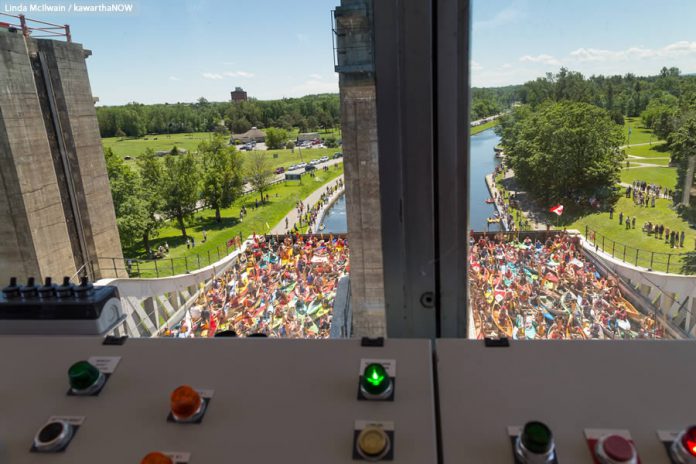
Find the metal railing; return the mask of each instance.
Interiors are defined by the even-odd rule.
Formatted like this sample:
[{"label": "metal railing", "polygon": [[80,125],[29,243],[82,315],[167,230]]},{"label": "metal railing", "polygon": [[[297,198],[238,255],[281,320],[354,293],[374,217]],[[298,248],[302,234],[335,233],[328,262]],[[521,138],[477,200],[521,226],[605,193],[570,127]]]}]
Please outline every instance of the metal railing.
[{"label": "metal railing", "polygon": [[[58,38],[65,37],[68,43],[72,42],[70,27],[68,24],[62,25],[26,18],[24,14],[17,15],[13,15],[5,13],[0,13],[0,19],[5,18],[12,18],[20,22],[8,22],[0,20],[0,27],[12,30],[21,30],[24,37],[41,38]],[[34,35],[35,31],[43,35]]]},{"label": "metal railing", "polygon": [[[103,275],[111,275],[117,278],[155,278],[170,277],[191,272],[213,264],[238,249],[232,238],[223,245],[218,245],[214,248],[210,248],[199,253],[194,253],[181,257],[164,257],[153,259],[145,259],[110,257],[98,257],[98,267]],[[206,245],[198,245],[202,248]]]},{"label": "metal railing", "polygon": [[[587,241],[594,245],[595,250],[601,250],[615,258],[630,264],[650,270],[676,274],[683,274],[682,270],[683,260],[687,255],[687,253],[673,253],[649,251],[627,244],[616,241],[586,226],[585,229],[585,237]],[[654,240],[664,240],[658,238]]]}]

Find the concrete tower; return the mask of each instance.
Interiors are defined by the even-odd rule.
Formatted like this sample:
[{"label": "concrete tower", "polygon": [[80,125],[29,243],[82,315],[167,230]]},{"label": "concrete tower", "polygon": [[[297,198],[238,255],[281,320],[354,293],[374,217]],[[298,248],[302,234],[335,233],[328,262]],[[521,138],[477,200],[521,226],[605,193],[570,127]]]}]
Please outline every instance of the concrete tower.
[{"label": "concrete tower", "polygon": [[336,70],[340,76],[340,90],[342,133],[345,174],[348,233],[351,253],[350,286],[354,336],[382,336],[386,334],[382,241],[379,156],[376,93],[374,71],[372,17],[372,0],[343,0],[335,11],[337,59]]},{"label": "concrete tower", "polygon": [[122,263],[122,253],[94,104],[85,59],[92,53],[78,44],[54,40],[32,39],[17,31],[0,29],[0,238],[0,282],[5,282],[12,276],[20,277],[73,276],[82,268],[94,279],[115,276],[114,270],[105,265],[114,258]]}]

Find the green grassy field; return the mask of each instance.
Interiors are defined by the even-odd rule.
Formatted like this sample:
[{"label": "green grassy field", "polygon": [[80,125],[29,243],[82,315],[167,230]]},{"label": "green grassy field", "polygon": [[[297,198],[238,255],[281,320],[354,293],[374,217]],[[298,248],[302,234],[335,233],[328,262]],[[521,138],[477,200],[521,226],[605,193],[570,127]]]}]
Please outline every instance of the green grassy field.
[{"label": "green grassy field", "polygon": [[655,137],[650,129],[644,127],[640,117],[636,117],[632,118],[625,118],[624,125],[624,143],[629,144],[628,132],[631,127],[630,144],[646,143],[652,140],[653,142],[657,141],[657,137]]},{"label": "green grassy field", "polygon": [[497,125],[499,121],[498,119],[491,121],[475,127],[471,127],[470,130],[470,135],[475,135],[486,130],[491,128]]},{"label": "green grassy field", "polygon": [[[187,248],[180,231],[171,220],[160,232],[158,237],[152,241],[153,250],[167,242],[170,248],[167,258],[175,258],[159,260],[157,264],[161,276],[181,273],[207,265],[225,254],[227,241],[241,234],[244,239],[255,232],[261,234],[265,233],[283,219],[288,212],[293,208],[298,200],[304,199],[317,189],[344,173],[341,163],[338,168],[331,167],[328,172],[317,170],[317,177],[303,176],[302,183],[295,181],[275,185],[267,192],[271,200],[255,210],[254,206],[259,194],[252,194],[244,196],[234,203],[232,207],[222,210],[222,223],[216,223],[214,210],[205,210],[197,213],[187,223],[187,234],[195,239],[196,246],[191,249]],[[154,277],[156,274],[154,261],[139,264],[141,277]],[[140,245],[129,249],[124,249],[124,255],[133,258],[143,258],[145,249]],[[239,220],[239,213],[243,205],[247,207],[247,215],[241,223]],[[207,232],[207,242],[203,243],[203,229]]]},{"label": "green grassy field", "polygon": [[631,146],[626,148],[625,151],[627,155],[649,158],[658,157],[670,158],[670,152],[668,147],[664,141],[660,141],[658,142],[653,142],[652,145],[647,145]]},{"label": "green grassy field", "polygon": [[637,168],[623,169],[621,173],[621,182],[629,184],[636,180],[639,180],[657,184],[667,188],[673,188],[676,186],[677,178],[677,172],[676,168],[664,167],[635,167]]},{"label": "green grassy field", "polygon": [[[155,151],[169,151],[175,146],[179,148],[195,152],[202,141],[206,141],[212,139],[213,133],[183,133],[185,134],[159,135],[151,135],[136,139],[123,139],[115,137],[101,139],[105,148],[111,148],[114,153],[123,157],[129,156],[133,159],[125,161],[129,166],[136,168],[136,158],[149,148]],[[341,147],[335,148],[289,149],[260,151],[269,158],[269,163],[273,169],[282,166],[286,168],[293,164],[305,162],[325,156],[332,157],[334,153],[343,151]],[[319,132],[321,136],[332,134],[340,136],[340,129]],[[246,151],[240,151],[242,155],[246,160],[252,152]],[[292,137],[296,137],[296,130]],[[279,156],[274,157],[275,153]]]},{"label": "green grassy field", "polygon": [[[635,264],[637,255],[639,266],[646,267],[662,271],[667,271],[667,254],[693,251],[696,238],[696,232],[670,208],[671,201],[666,199],[657,199],[655,208],[636,206],[631,199],[622,196],[616,205],[613,219],[609,220],[609,212],[604,212],[587,215],[567,225],[567,229],[576,229],[585,234],[585,225],[596,232],[601,249],[601,241],[600,234],[606,236],[604,247],[606,251],[624,259],[624,250],[626,254],[626,261]],[[684,248],[671,249],[664,239],[657,239],[641,230],[644,223],[649,221],[655,224],[662,224],[671,230],[684,231],[685,235]],[[636,217],[636,229],[625,230],[625,225],[619,225],[618,218],[620,211],[626,216]],[[673,256],[670,260],[670,272],[679,272],[679,259]],[[651,255],[651,252],[662,253],[659,255]],[[612,245],[611,240],[617,243]]]},{"label": "green grassy field", "polygon": [[145,136],[140,138],[121,138],[117,137],[103,138],[102,142],[105,148],[111,148],[114,153],[123,157],[128,156],[135,158],[145,152],[148,147],[156,151],[170,151],[174,146],[191,151],[195,151],[200,143],[212,139],[213,132],[202,132],[200,133],[162,134]]}]

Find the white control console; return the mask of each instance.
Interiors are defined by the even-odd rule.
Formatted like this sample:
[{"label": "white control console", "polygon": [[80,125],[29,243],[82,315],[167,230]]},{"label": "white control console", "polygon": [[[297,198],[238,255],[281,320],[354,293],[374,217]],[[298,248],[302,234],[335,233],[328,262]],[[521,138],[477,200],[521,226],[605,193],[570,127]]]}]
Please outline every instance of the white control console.
[{"label": "white control console", "polygon": [[[376,457],[396,463],[437,463],[431,344],[428,340],[386,340],[383,347],[363,347],[360,340],[339,340],[329,341],[219,338],[213,339],[127,339],[123,345],[104,346],[100,337],[78,337],[0,336],[0,462],[15,464],[138,464],[148,453],[161,453],[175,463],[353,463]],[[361,398],[361,381],[374,399]],[[384,369],[373,360],[385,360]],[[154,456],[150,462],[163,462]]]}]

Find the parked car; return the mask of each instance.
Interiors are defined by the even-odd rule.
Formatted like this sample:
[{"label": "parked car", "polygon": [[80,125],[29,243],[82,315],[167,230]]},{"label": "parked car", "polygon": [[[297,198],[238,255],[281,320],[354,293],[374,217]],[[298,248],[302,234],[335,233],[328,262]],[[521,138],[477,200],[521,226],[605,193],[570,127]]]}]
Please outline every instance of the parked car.
[{"label": "parked car", "polygon": [[309,162],[310,165],[315,165],[319,163],[319,160],[318,159],[314,159]]},{"label": "parked car", "polygon": [[309,172],[315,170],[316,170],[316,166],[312,165],[307,165],[305,168],[305,172]]},{"label": "parked car", "polygon": [[305,168],[307,165],[307,163],[306,163],[302,162],[304,163],[299,163],[296,167],[299,169]]},{"label": "parked car", "polygon": [[343,154],[339,152],[335,152],[337,153],[334,153],[333,158],[334,159],[342,158],[343,156]]},{"label": "parked car", "polygon": [[319,159],[320,162],[325,162],[329,161],[329,157],[327,156],[325,156]]},{"label": "parked car", "polygon": [[285,172],[285,168],[283,167],[279,167],[275,169],[275,173],[278,174],[283,174]]}]

